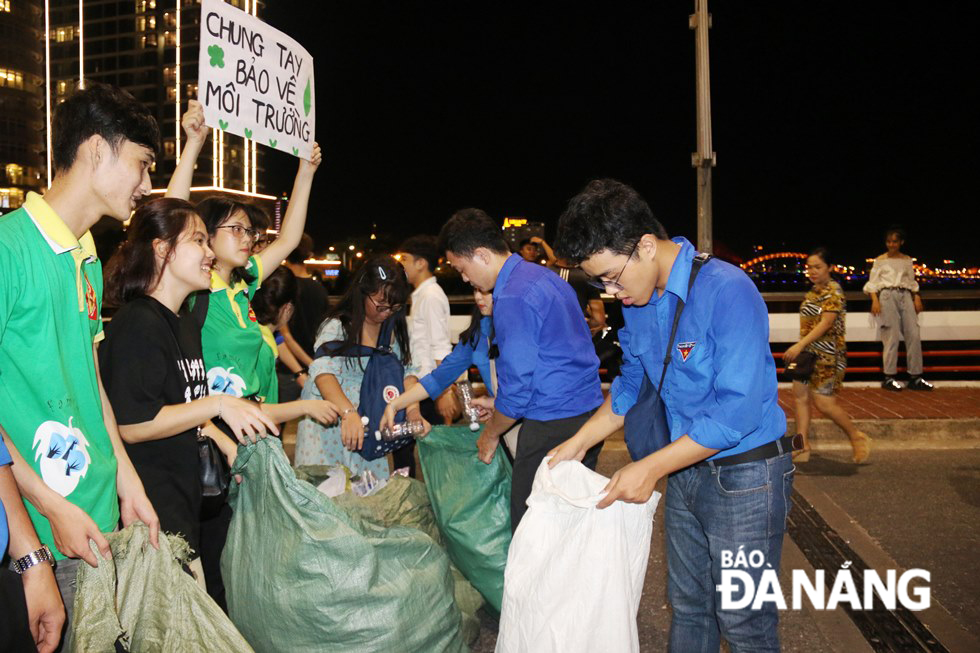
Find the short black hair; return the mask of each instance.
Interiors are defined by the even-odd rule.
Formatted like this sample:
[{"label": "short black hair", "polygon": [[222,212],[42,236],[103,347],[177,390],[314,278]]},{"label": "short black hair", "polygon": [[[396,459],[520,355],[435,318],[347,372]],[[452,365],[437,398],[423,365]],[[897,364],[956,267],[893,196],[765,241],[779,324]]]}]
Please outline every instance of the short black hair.
[{"label": "short black hair", "polygon": [[606,249],[615,254],[629,255],[643,235],[650,234],[663,241],[669,237],[663,226],[654,216],[647,202],[630,186],[612,179],[602,179],[590,181],[581,192],[571,199],[558,224],[558,234],[554,249],[559,257],[576,264]]},{"label": "short black hair", "polygon": [[530,238],[524,238],[518,245],[518,250],[523,248],[526,245],[533,245],[537,245],[531,241]]},{"label": "short black hair", "polygon": [[260,288],[256,292],[250,303],[259,324],[276,326],[282,308],[287,304],[295,302],[298,291],[298,284],[294,275],[288,268],[280,266],[275,269],[262,283]]},{"label": "short black hair", "polygon": [[499,254],[508,255],[510,250],[503,236],[502,228],[482,210],[474,208],[468,208],[457,211],[445,224],[440,231],[439,240],[439,251],[443,252],[448,251],[466,258],[472,257],[475,249],[482,247]]},{"label": "short black hair", "polygon": [[301,238],[299,245],[287,256],[286,261],[292,264],[302,264],[313,255],[314,243],[312,238],[309,234],[304,233]]},{"label": "short black hair", "polygon": [[411,237],[404,241],[398,249],[399,252],[403,252],[411,255],[416,258],[424,259],[427,263],[429,268],[429,272],[434,272],[438,264],[439,254],[438,242],[435,237],[427,235],[417,235]]},{"label": "short black hair", "polygon": [[79,146],[94,135],[98,135],[108,142],[115,154],[124,139],[158,152],[161,138],[158,125],[149,109],[128,93],[118,88],[95,82],[86,82],[86,87],[75,92],[55,109],[52,126],[52,149],[53,167],[56,172],[69,170],[74,164]]},{"label": "short black hair", "polygon": [[828,267],[833,267],[831,260],[829,250],[825,247],[819,246],[810,250],[808,256],[816,256],[820,258]]},{"label": "short black hair", "polygon": [[900,225],[896,224],[892,224],[886,229],[885,234],[885,239],[886,239],[893,234],[897,236],[900,241],[905,242],[907,235],[905,229]]}]

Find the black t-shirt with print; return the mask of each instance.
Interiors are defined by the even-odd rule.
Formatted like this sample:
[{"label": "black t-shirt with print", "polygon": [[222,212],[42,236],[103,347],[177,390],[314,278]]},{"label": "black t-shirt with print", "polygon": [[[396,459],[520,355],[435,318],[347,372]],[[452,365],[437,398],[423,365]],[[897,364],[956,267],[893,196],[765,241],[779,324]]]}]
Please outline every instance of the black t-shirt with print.
[{"label": "black t-shirt with print", "polygon": [[[143,297],[128,303],[117,312],[106,328],[106,337],[99,347],[100,368],[103,382],[118,423],[128,425],[152,421],[163,407],[191,401],[207,395],[206,373],[202,357],[200,329],[191,316],[179,317],[153,298]],[[135,444],[125,443],[127,452],[160,519],[163,531],[182,534],[193,549],[199,550],[201,490],[198,462],[197,427],[177,435]]]}]

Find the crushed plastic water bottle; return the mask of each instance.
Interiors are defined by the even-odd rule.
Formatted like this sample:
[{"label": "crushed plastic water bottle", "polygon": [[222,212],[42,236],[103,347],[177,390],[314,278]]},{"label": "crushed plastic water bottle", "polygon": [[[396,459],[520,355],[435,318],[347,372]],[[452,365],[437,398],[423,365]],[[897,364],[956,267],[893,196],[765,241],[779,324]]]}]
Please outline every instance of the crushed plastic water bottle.
[{"label": "crushed plastic water bottle", "polygon": [[479,412],[478,408],[472,405],[473,393],[471,382],[466,381],[456,382],[456,386],[462,402],[465,414],[469,417],[470,423],[469,427],[471,431],[475,431],[479,430]]},{"label": "crushed plastic water bottle", "polygon": [[420,420],[410,420],[403,422],[394,424],[392,428],[386,427],[375,432],[375,436],[376,440],[389,442],[403,438],[407,436],[421,436],[424,432],[424,423]]}]

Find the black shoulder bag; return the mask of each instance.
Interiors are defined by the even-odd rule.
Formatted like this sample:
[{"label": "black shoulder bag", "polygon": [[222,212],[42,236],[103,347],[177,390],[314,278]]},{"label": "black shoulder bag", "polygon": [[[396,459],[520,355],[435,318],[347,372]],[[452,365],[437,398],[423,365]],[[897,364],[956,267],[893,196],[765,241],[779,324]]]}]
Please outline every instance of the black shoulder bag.
[{"label": "black shoulder bag", "polygon": [[[645,371],[636,402],[626,414],[624,426],[626,446],[633,461],[639,460],[660,449],[670,443],[670,429],[667,418],[666,409],[660,394],[668,367],[672,359],[673,346],[679,322],[685,303],[678,299],[659,384],[655,389]],[[697,253],[692,263],[688,287],[689,296],[701,267],[712,257],[708,254]]]}]

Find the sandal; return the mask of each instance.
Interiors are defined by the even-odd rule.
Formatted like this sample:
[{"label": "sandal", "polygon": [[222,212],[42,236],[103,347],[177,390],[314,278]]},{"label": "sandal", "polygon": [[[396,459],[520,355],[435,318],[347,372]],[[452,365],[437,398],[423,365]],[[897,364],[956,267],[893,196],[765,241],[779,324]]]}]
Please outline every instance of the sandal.
[{"label": "sandal", "polygon": [[803,448],[805,449],[794,450],[792,453],[792,462],[795,464],[800,464],[809,462],[811,452],[810,448]]},{"label": "sandal", "polygon": [[853,451],[853,455],[852,459],[854,463],[861,464],[866,463],[870,455],[872,439],[864,433],[859,431],[851,442]]}]

